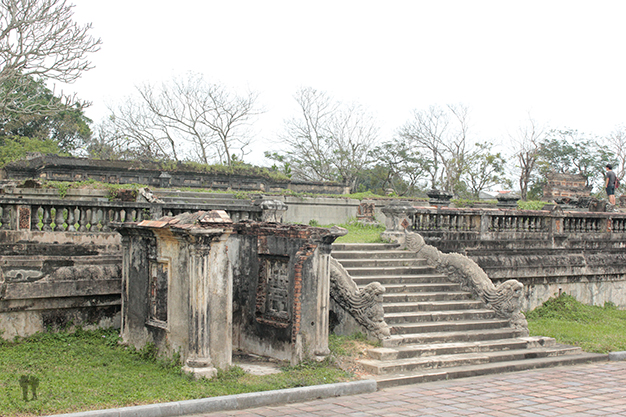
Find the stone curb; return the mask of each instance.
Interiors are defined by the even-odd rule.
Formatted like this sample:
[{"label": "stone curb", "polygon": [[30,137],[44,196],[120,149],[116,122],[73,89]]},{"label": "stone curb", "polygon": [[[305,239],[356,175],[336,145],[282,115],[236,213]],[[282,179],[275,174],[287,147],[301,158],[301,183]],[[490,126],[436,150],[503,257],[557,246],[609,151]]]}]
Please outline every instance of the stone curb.
[{"label": "stone curb", "polygon": [[317,399],[375,392],[378,384],[373,380],[361,380],[351,382],[339,383],[261,392],[250,393],[201,399],[121,408],[54,415],[54,417],[162,417],[179,416],[230,410],[242,409],[286,403],[299,402]]},{"label": "stone curb", "polygon": [[609,362],[610,361],[621,361],[626,360],[626,351],[621,351],[617,352],[610,352],[608,355]]}]

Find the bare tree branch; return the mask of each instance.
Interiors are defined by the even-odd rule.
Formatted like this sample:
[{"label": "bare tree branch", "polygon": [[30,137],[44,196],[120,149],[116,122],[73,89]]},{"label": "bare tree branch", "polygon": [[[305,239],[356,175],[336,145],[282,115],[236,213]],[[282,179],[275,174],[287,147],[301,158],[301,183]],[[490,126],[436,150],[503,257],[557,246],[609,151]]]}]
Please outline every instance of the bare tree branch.
[{"label": "bare tree branch", "polygon": [[370,160],[369,153],[378,136],[378,128],[369,114],[359,104],[343,104],[334,100],[325,93],[309,87],[299,89],[294,96],[299,106],[300,116],[285,121],[285,132],[281,135],[281,143],[285,144],[286,148],[279,157],[287,159],[293,171],[295,178],[314,181],[339,181],[355,189],[359,172]]},{"label": "bare tree branch", "polygon": [[0,93],[0,114],[4,114],[7,110],[24,114],[53,114],[58,110],[73,104],[76,100],[74,96],[65,96],[63,100],[50,101],[47,106],[35,105],[31,102],[16,102],[15,92],[21,89],[32,79],[53,80],[70,83],[79,78],[83,72],[92,68],[91,62],[87,58],[88,54],[99,50],[101,41],[89,35],[91,24],[81,26],[73,21],[73,6],[64,0],[0,0],[0,85],[2,89]]},{"label": "bare tree branch", "polygon": [[146,84],[137,87],[138,97],[129,99],[117,108],[111,110],[116,129],[126,135],[133,146],[140,148],[153,147],[160,159],[172,159],[176,161],[189,159],[208,164],[216,161],[231,166],[237,154],[241,159],[245,156],[250,140],[247,130],[252,118],[260,113],[255,109],[256,93],[250,93],[243,97],[230,92],[223,86],[206,82],[201,75],[190,74],[187,78],[177,78],[158,87]]}]

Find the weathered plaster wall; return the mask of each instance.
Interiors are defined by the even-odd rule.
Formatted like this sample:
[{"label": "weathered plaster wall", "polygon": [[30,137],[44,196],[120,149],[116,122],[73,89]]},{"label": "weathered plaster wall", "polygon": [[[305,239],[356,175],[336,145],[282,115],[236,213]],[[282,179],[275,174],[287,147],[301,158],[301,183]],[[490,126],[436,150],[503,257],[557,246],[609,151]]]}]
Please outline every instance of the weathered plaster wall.
[{"label": "weathered plaster wall", "polygon": [[476,262],[496,284],[512,279],[520,281],[524,286],[524,296],[521,300],[524,312],[540,305],[548,299],[562,292],[566,292],[585,304],[602,305],[606,302],[611,302],[622,308],[626,308],[626,253],[623,242],[608,234],[598,233],[590,238],[583,239],[573,234],[556,239],[525,239],[521,235],[519,239],[497,240],[478,240],[476,234],[424,233],[427,242],[445,252],[458,252],[466,255]]},{"label": "weathered plaster wall", "polygon": [[14,231],[0,231],[0,332],[4,338],[10,339],[16,336],[27,336],[51,328],[56,329],[74,325],[86,327],[95,326],[120,327],[120,300],[121,268],[120,239],[117,233],[90,234]]},{"label": "weathered plaster wall", "polygon": [[233,314],[234,334],[234,347],[243,351],[290,361],[296,363],[306,356],[327,356],[329,274],[328,267],[330,245],[312,237],[311,228],[304,226],[289,226],[261,227],[244,225],[238,229],[237,242],[231,241],[229,255],[234,268]]}]

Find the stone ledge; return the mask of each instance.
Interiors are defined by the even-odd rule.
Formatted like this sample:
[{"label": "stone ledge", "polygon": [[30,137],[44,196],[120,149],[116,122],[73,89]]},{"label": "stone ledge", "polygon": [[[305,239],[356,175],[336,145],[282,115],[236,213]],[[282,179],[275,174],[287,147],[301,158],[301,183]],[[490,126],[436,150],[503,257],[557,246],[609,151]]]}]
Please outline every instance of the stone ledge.
[{"label": "stone ledge", "polygon": [[378,384],[373,380],[357,381],[270,391],[241,394],[226,396],[158,404],[154,404],[105,410],[98,410],[67,414],[55,415],[55,417],[165,417],[205,413],[221,411],[242,409],[279,404],[308,401],[316,399],[376,392]]},{"label": "stone ledge", "polygon": [[621,361],[626,360],[626,351],[620,351],[618,352],[610,352],[608,355],[609,361]]}]

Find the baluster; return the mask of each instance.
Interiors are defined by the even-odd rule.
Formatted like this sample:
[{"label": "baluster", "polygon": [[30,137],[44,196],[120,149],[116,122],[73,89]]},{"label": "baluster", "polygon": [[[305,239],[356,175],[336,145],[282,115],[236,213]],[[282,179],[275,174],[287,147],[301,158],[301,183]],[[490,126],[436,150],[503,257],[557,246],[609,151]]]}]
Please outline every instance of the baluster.
[{"label": "baluster", "polygon": [[52,231],[51,222],[52,224],[52,217],[51,213],[52,207],[50,206],[44,206],[43,208],[42,227],[42,231]]},{"label": "baluster", "polygon": [[97,207],[92,207],[91,209],[90,232],[98,232],[99,230],[98,224],[99,222],[98,215],[98,211]]},{"label": "baluster", "polygon": [[102,227],[101,231],[104,232],[110,232],[111,230],[110,224],[111,218],[111,209],[106,208],[102,208]]},{"label": "baluster", "polygon": [[0,206],[0,208],[2,211],[1,224],[2,222],[0,229],[5,230],[10,230],[11,228],[11,210],[10,206],[6,205],[2,205],[4,206]]},{"label": "baluster", "polygon": [[68,224],[67,231],[70,232],[74,232],[76,231],[75,224],[75,213],[76,207],[71,207],[71,205],[68,209],[67,224]]},{"label": "baluster", "polygon": [[87,226],[88,223],[87,210],[85,207],[80,207],[80,218],[78,219],[79,227],[78,231],[81,232],[86,232],[88,231]]},{"label": "baluster", "polygon": [[64,209],[61,207],[55,206],[55,213],[54,222],[55,224],[54,231],[64,231],[64,222],[65,222],[63,214]]},{"label": "baluster", "polygon": [[[39,225],[40,219],[39,215],[40,216],[39,212],[41,208],[41,206],[37,205],[32,205],[31,208],[31,231],[38,231],[40,230]],[[42,209],[42,213],[43,215],[43,211]]]}]

